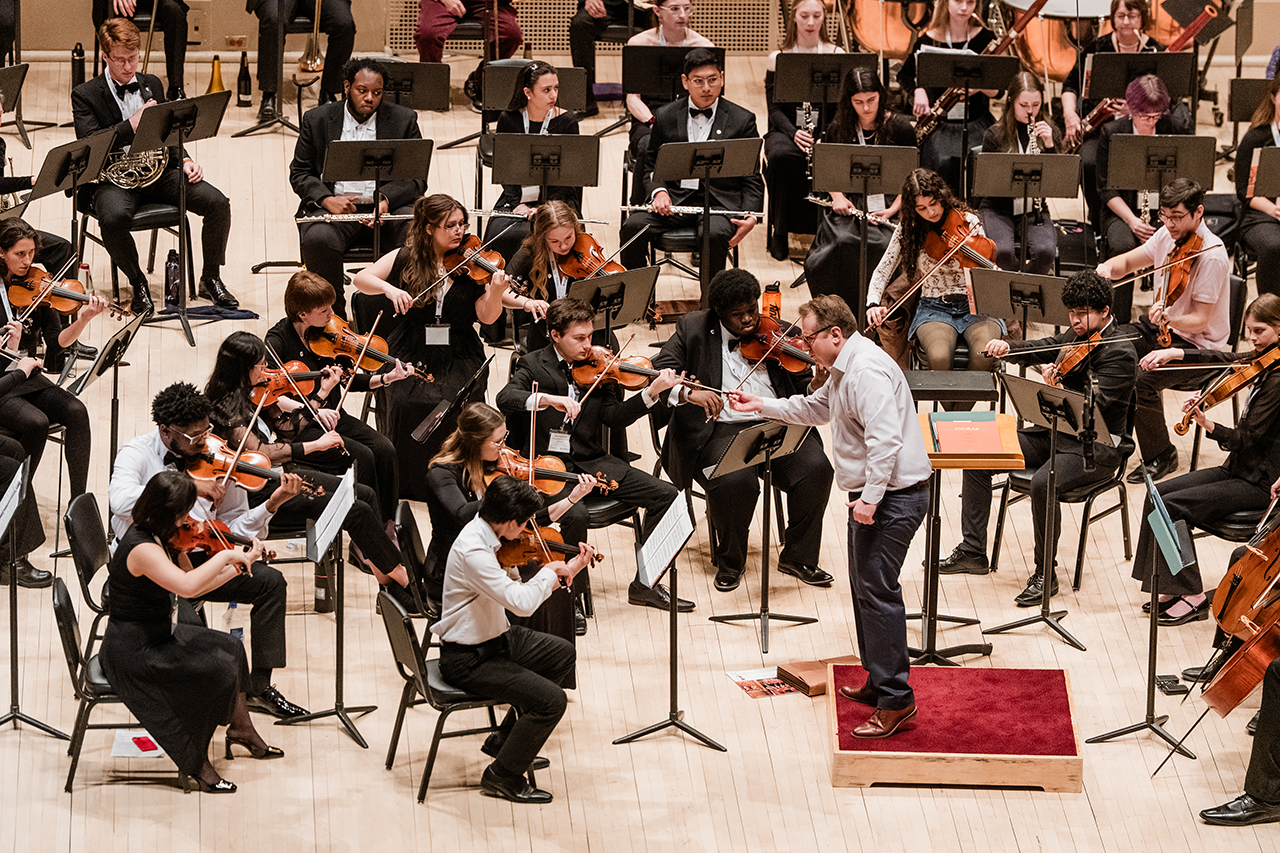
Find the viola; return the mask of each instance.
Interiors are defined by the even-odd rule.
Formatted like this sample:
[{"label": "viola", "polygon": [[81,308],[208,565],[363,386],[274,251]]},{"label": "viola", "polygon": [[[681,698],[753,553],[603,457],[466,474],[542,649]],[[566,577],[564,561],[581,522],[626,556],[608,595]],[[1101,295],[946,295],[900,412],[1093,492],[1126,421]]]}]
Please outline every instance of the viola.
[{"label": "viola", "polygon": [[260,403],[264,406],[272,405],[282,397],[294,393],[308,395],[313,392],[324,375],[322,370],[309,370],[305,364],[299,361],[290,361],[284,365],[283,369],[264,367],[260,381],[250,389],[250,400],[256,405]]},{"label": "viola", "polygon": [[1061,387],[1064,377],[1082,363],[1093,350],[1103,343],[1102,331],[1099,330],[1083,341],[1078,342],[1062,350],[1060,357],[1053,365],[1053,369],[1048,376],[1047,381],[1055,387]]},{"label": "viola", "polygon": [[[60,314],[69,315],[79,311],[90,299],[81,283],[73,278],[54,283],[50,274],[42,269],[31,267],[25,277],[9,283],[7,292],[10,303],[17,309],[26,309],[37,303],[47,304]],[[110,302],[107,309],[113,316],[121,318],[131,316],[131,312],[116,302]]]},{"label": "viola", "polygon": [[1224,718],[1260,685],[1268,666],[1276,657],[1280,657],[1280,611],[1273,614],[1260,626],[1246,620],[1244,629],[1251,632],[1249,639],[1226,661],[1201,695],[1206,704]]},{"label": "viola", "polygon": [[1188,432],[1195,412],[1204,413],[1215,406],[1231,398],[1234,394],[1250,385],[1267,370],[1280,360],[1280,346],[1273,344],[1247,362],[1232,365],[1202,393],[1191,410],[1185,413],[1181,421],[1173,427],[1177,435],[1184,435]]},{"label": "viola", "polygon": [[926,253],[935,258],[941,258],[959,245],[959,250],[952,258],[963,268],[969,269],[973,268],[998,269],[994,261],[996,254],[996,245],[990,238],[974,233],[959,210],[953,208],[944,219],[940,231],[929,229],[923,247]]},{"label": "viola", "polygon": [[[270,460],[265,454],[255,451],[242,451],[238,457],[226,442],[217,436],[209,435],[206,439],[206,449],[194,460],[188,461],[185,467],[186,474],[196,479],[213,480],[228,477],[246,490],[259,492],[268,481],[280,481],[280,475],[271,468]],[[303,478],[303,490],[313,495],[324,496],[324,489]]]},{"label": "viola", "polygon": [[1247,543],[1244,555],[1232,565],[1221,581],[1214,595],[1211,610],[1222,631],[1247,641],[1254,631],[1249,627],[1268,620],[1273,613],[1280,612],[1280,590],[1276,589],[1277,577],[1280,573],[1280,524],[1273,524],[1270,530],[1261,531]]},{"label": "viola", "polygon": [[[322,330],[314,327],[307,329],[304,340],[310,350],[318,356],[334,359],[342,359],[360,369],[377,371],[386,366],[394,366],[396,359],[388,355],[388,349],[385,339],[375,335],[360,335],[354,332],[346,321],[334,315]],[[414,366],[414,376],[426,382],[433,382],[435,377]]]},{"label": "viola", "polygon": [[645,388],[660,372],[653,368],[650,360],[642,356],[629,356],[617,357],[607,346],[593,345],[589,351],[588,357],[575,363],[572,369],[573,382],[582,387],[590,387],[598,383],[603,384],[613,383],[632,391]]},{"label": "viola", "polygon": [[565,257],[558,259],[558,267],[563,274],[571,278],[579,280],[592,278],[602,274],[613,274],[625,272],[626,268],[618,262],[608,260],[600,243],[592,235],[582,232],[577,235],[574,245]]},{"label": "viola", "polygon": [[[202,521],[187,516],[178,523],[176,533],[170,542],[171,546],[181,552],[204,551],[211,556],[234,547],[242,547],[247,552],[252,546],[252,540],[232,533],[224,522],[215,519]],[[267,560],[275,559],[275,551],[263,551],[263,558]]]},{"label": "viola", "polygon": [[[562,491],[565,483],[578,483],[578,475],[567,472],[563,461],[557,457],[548,455],[535,457],[531,465],[530,461],[511,448],[503,447],[499,451],[499,457],[495,470],[485,476],[486,486],[498,477],[506,475],[532,484],[536,489],[544,494],[553,495]],[[618,488],[618,483],[605,477],[600,471],[595,474],[597,481],[596,487],[602,492],[608,492]]]},{"label": "viola", "polygon": [[[1203,247],[1203,237],[1193,232],[1182,240],[1166,258],[1165,265],[1169,268],[1162,300],[1166,308],[1180,298],[1188,286],[1195,261],[1195,257]],[[1158,327],[1157,340],[1162,347],[1169,347],[1171,343],[1171,334],[1167,314],[1162,314]]]},{"label": "viola", "polygon": [[443,256],[442,261],[446,268],[456,272],[463,272],[479,285],[486,286],[493,275],[505,268],[505,260],[499,252],[492,250],[481,250],[482,243],[478,235],[466,234],[460,245]]},{"label": "viola", "polygon": [[[527,525],[521,532],[519,539],[504,541],[498,550],[497,557],[500,564],[505,567],[521,566],[530,562],[547,563],[578,555],[579,547],[564,544],[561,534],[552,527],[538,527],[538,536]],[[594,553],[591,559],[592,566],[604,559],[599,553]]]},{"label": "viola", "polygon": [[799,336],[789,336],[784,334],[782,325],[778,320],[763,314],[758,317],[755,333],[743,337],[739,345],[739,351],[748,361],[755,362],[765,359],[776,362],[789,373],[800,373],[813,367],[815,363],[810,355],[803,347],[803,339]]}]

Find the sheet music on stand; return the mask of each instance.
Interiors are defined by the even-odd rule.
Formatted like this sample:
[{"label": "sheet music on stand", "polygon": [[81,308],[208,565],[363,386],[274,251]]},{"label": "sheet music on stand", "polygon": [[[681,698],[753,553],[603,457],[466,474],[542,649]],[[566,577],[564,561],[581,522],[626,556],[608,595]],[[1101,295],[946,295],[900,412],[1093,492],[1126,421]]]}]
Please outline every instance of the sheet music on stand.
[{"label": "sheet music on stand", "polygon": [[29,460],[24,460],[0,500],[0,538],[8,530],[14,515],[23,498]]},{"label": "sheet music on stand", "polygon": [[319,562],[324,556],[340,530],[354,502],[355,471],[353,466],[343,475],[337,488],[318,519],[307,522],[307,559],[313,562]]},{"label": "sheet music on stand", "polygon": [[637,559],[640,580],[651,589],[659,583],[678,554],[691,537],[695,528],[685,491],[681,491],[642,545],[637,546]]}]

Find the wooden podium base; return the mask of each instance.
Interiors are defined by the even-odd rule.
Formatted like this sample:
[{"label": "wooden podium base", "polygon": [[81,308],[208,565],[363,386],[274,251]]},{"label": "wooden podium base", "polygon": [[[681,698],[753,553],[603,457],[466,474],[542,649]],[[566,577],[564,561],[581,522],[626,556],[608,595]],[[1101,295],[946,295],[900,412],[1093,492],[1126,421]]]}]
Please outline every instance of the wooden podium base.
[{"label": "wooden podium base", "polygon": [[[910,675],[920,714],[893,737],[881,739],[852,738],[852,729],[866,720],[874,710],[838,696],[840,685],[861,686],[867,675],[860,666],[831,666],[828,678],[829,730],[833,753],[831,776],[833,787],[868,787],[878,784],[1038,788],[1048,792],[1079,793],[1083,790],[1083,759],[1072,713],[1068,674],[1063,670],[914,668]],[[997,708],[1007,709],[1004,715],[990,713]]]}]

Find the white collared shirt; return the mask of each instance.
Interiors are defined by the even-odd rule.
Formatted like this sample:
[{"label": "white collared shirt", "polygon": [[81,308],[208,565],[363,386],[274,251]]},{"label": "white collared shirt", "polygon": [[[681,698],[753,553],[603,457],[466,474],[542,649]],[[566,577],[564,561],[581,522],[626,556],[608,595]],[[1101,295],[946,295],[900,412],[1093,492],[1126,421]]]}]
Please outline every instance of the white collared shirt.
[{"label": "white collared shirt", "polygon": [[[720,327],[722,340],[722,374],[721,387],[726,389],[737,388],[741,383],[741,390],[762,398],[773,399],[777,398],[768,374],[767,364],[753,370],[754,365],[743,356],[740,347],[730,348],[730,344],[736,337],[721,323]],[[745,422],[759,420],[759,415],[736,411],[725,405],[717,419],[721,423]]]},{"label": "white collared shirt", "polygon": [[[688,142],[704,142],[709,138],[718,108],[719,98],[710,107],[712,114],[709,118],[700,115],[696,117],[686,111],[686,126]],[[699,189],[700,181],[696,179],[692,179],[679,182],[683,189]],[[690,99],[688,106],[690,110],[694,109],[693,103]]]},{"label": "white collared shirt", "polygon": [[[139,83],[139,90],[127,93],[123,99],[118,94],[116,90],[117,83],[110,75],[108,70],[103,72],[109,92],[117,104],[124,120],[128,120],[141,109],[144,102],[141,91],[141,82],[136,74],[125,85],[129,83]],[[132,146],[124,146],[123,151],[128,152]]]},{"label": "white collared shirt", "polygon": [[[339,141],[373,141],[377,139],[377,111],[363,123],[358,122],[349,107],[349,102],[343,101],[343,124]],[[350,196],[357,203],[372,203],[375,190],[375,181],[346,181],[335,183],[334,194]]]}]

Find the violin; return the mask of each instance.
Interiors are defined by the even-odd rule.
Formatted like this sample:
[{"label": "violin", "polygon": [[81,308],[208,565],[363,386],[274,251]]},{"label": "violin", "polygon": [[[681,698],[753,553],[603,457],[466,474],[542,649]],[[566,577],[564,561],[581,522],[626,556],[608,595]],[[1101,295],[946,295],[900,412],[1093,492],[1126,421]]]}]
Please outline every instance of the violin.
[{"label": "violin", "polygon": [[1047,381],[1055,387],[1062,387],[1062,382],[1066,375],[1083,362],[1091,352],[1103,342],[1102,331],[1099,330],[1083,341],[1078,342],[1062,350],[1060,357],[1053,365],[1052,371],[1048,374]]},{"label": "violin", "polygon": [[626,268],[622,264],[607,259],[603,247],[593,236],[585,232],[577,234],[574,244],[566,256],[558,260],[558,267],[563,274],[571,278],[579,280],[592,278],[602,274],[613,274],[625,272]]},{"label": "violin", "polygon": [[250,400],[256,405],[270,406],[282,397],[296,392],[306,395],[311,394],[317,386],[318,381],[324,377],[324,372],[320,370],[309,370],[305,364],[299,361],[290,361],[284,365],[283,369],[264,367],[260,381],[250,389]]},{"label": "violin", "polygon": [[1272,529],[1259,532],[1246,545],[1247,551],[1231,567],[1217,587],[1211,607],[1214,618],[1223,631],[1240,639],[1249,640],[1257,624],[1268,620],[1273,611],[1280,612],[1280,590],[1274,589],[1280,571],[1280,524],[1271,524]]},{"label": "violin", "polygon": [[[532,561],[543,564],[578,555],[579,547],[564,544],[561,534],[552,527],[538,527],[538,535],[527,526],[521,530],[519,539],[504,541],[497,552],[498,562],[504,567],[522,566]],[[604,559],[600,553],[593,553],[590,565],[594,565]]]},{"label": "violin", "polygon": [[[331,318],[323,329],[308,328],[303,339],[311,351],[322,358],[344,359],[355,367],[373,372],[389,365],[394,366],[396,359],[389,356],[386,341],[377,335],[357,335],[346,321],[336,315]],[[426,382],[433,382],[435,377],[414,366],[414,376]]]},{"label": "violin", "polygon": [[[241,487],[250,491],[260,491],[267,481],[280,481],[280,474],[272,470],[269,458],[262,452],[244,450],[238,457],[226,442],[213,434],[206,437],[206,450],[195,459],[187,461],[185,472],[194,479],[211,480],[220,479],[227,476]],[[303,490],[310,494],[324,496],[324,489],[303,478]]]},{"label": "violin", "polygon": [[443,264],[453,272],[463,272],[479,285],[486,286],[493,275],[505,268],[505,260],[498,251],[490,250],[481,250],[482,243],[480,238],[473,234],[465,234],[459,246],[446,253],[442,259]]},{"label": "violin", "polygon": [[[49,273],[37,267],[31,267],[25,277],[9,283],[7,292],[10,303],[15,309],[25,309],[40,303],[48,304],[53,310],[65,315],[74,314],[90,300],[83,285],[76,279],[67,279],[54,283]],[[115,318],[131,317],[131,312],[116,302],[110,302],[106,308]]]},{"label": "violin", "polygon": [[800,373],[813,367],[815,362],[806,350],[802,347],[803,341],[800,336],[788,336],[784,334],[782,325],[778,320],[763,314],[758,317],[755,333],[743,337],[739,345],[739,351],[748,361],[757,362],[766,358],[777,363],[789,373]]},{"label": "violin", "polygon": [[[485,476],[486,486],[498,477],[506,475],[532,484],[541,493],[551,495],[557,494],[563,490],[565,483],[578,483],[578,475],[567,472],[563,461],[557,457],[548,455],[535,457],[531,470],[530,461],[511,448],[503,447],[499,451],[499,457],[496,469]],[[602,492],[608,492],[618,488],[618,483],[605,477],[600,471],[595,474],[597,481],[596,487]],[[532,469],[533,480],[529,480]]]},{"label": "violin", "polygon": [[1215,406],[1229,399],[1240,390],[1247,387],[1280,359],[1280,346],[1273,344],[1251,360],[1231,366],[1200,395],[1192,409],[1185,413],[1179,423],[1174,425],[1175,432],[1179,435],[1186,435],[1189,429],[1195,412],[1204,413]]},{"label": "violin", "polygon": [[[1196,256],[1203,248],[1203,237],[1193,232],[1170,252],[1164,264],[1168,270],[1162,301],[1166,309],[1184,293],[1189,283]],[[1157,340],[1162,347],[1169,347],[1171,343],[1171,334],[1166,312],[1162,313],[1157,332]]]},{"label": "violin", "polygon": [[593,344],[586,359],[575,362],[572,370],[573,382],[582,387],[591,387],[598,382],[602,384],[613,383],[632,391],[645,388],[661,372],[653,368],[650,360],[642,356],[628,356],[618,357],[607,347]]},{"label": "violin", "polygon": [[[178,522],[177,530],[170,543],[173,548],[181,552],[203,551],[211,556],[236,546],[243,547],[246,552],[252,547],[252,540],[232,533],[224,522],[215,519],[201,521],[188,516]],[[276,555],[274,551],[263,550],[263,559],[268,560],[274,559]]]},{"label": "violin", "polygon": [[952,257],[962,268],[969,269],[976,268],[995,269],[996,245],[992,239],[972,232],[961,212],[953,208],[943,221],[940,231],[929,228],[923,247],[926,253],[935,258],[941,258],[959,245],[959,251]]}]

